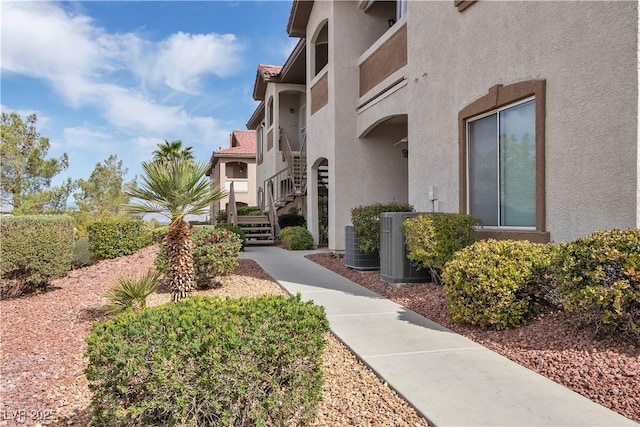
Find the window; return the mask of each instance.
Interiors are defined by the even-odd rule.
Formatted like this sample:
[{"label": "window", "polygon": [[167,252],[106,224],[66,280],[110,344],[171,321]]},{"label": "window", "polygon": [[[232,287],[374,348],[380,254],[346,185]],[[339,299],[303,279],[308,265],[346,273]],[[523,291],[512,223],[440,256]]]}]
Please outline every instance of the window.
[{"label": "window", "polygon": [[538,242],[549,241],[549,234],[545,229],[545,136],[546,82],[542,80],[531,80],[506,86],[498,85],[491,88],[488,94],[478,99],[459,112],[460,186],[460,211],[480,218],[485,228],[478,231],[479,237],[526,239]]},{"label": "window", "polygon": [[270,97],[268,102],[267,113],[267,127],[269,127],[273,124],[274,120],[273,111],[273,97]]},{"label": "window", "polygon": [[263,126],[260,126],[257,130],[257,164],[261,164],[263,160],[263,136],[264,130]]},{"label": "window", "polygon": [[485,226],[516,227],[535,228],[536,194],[535,99],[502,108],[494,112],[467,121],[468,183],[468,213],[481,219]]},{"label": "window", "polygon": [[328,22],[325,22],[313,42],[314,54],[313,58],[314,60],[314,76],[319,74],[324,68],[328,63]]}]

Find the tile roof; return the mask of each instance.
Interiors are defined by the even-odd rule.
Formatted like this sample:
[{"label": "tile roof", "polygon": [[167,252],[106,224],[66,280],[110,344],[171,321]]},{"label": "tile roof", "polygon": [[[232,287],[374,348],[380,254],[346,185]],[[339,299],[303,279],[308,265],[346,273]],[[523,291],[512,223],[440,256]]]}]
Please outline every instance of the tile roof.
[{"label": "tile roof", "polygon": [[260,64],[258,67],[258,73],[264,78],[274,77],[280,74],[282,67],[280,66],[268,65],[264,64]]},{"label": "tile roof", "polygon": [[242,131],[244,130],[234,130],[231,136],[230,148],[221,149],[214,151],[215,155],[237,154],[256,155],[256,131],[252,130]]}]

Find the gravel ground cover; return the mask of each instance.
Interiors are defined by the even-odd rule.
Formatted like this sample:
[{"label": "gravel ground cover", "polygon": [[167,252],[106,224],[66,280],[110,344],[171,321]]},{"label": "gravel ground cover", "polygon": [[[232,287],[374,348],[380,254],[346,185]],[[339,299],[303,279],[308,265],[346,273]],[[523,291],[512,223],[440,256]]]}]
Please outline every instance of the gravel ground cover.
[{"label": "gravel ground cover", "polygon": [[[102,310],[106,301],[103,296],[121,276],[139,277],[152,267],[158,248],[150,247],[129,256],[107,261],[73,271],[67,276],[52,282],[52,289],[48,292],[18,299],[0,301],[0,426],[85,426],[89,417],[90,392],[83,372],[86,362],[83,356],[85,341],[91,330],[92,322],[106,319]],[[409,405],[359,361],[348,349],[329,333],[323,360],[325,380],[322,403],[313,426],[400,426],[416,427],[429,425]],[[208,295],[249,296],[285,292],[252,260],[241,260],[234,274],[221,280],[222,287],[201,292]],[[148,303],[153,306],[170,300],[170,293],[161,291],[149,297]]]},{"label": "gravel ground cover", "polygon": [[488,330],[453,323],[446,309],[446,301],[442,287],[430,283],[407,287],[399,288],[381,280],[378,272],[358,272],[345,266],[343,257],[330,253],[319,253],[306,256],[321,265],[456,332],[465,336],[488,348],[577,392],[590,399],[640,423],[640,343],[626,340],[619,337],[598,337],[592,328],[582,326],[575,317],[561,311],[549,313],[525,326],[505,331]]}]

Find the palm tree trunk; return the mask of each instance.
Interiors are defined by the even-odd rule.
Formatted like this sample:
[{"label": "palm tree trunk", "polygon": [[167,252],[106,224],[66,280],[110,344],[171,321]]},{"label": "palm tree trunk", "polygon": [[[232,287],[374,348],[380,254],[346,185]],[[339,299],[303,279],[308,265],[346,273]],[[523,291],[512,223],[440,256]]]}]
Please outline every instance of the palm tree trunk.
[{"label": "palm tree trunk", "polygon": [[183,221],[177,221],[172,223],[165,239],[165,243],[169,262],[169,270],[168,274],[169,282],[172,293],[172,300],[175,302],[187,296],[195,290],[194,268],[192,254],[192,248],[193,244],[190,239],[190,231],[187,223]]}]

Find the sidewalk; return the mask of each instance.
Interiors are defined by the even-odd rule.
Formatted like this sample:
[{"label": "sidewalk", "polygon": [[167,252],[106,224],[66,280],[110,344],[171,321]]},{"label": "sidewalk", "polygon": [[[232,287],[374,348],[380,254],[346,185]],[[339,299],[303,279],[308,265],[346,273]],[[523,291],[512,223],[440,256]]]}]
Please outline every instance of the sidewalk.
[{"label": "sidewalk", "polygon": [[242,257],[254,260],[291,294],[301,293],[303,300],[311,300],[324,306],[333,332],[343,342],[364,362],[410,403],[434,426],[635,426],[634,422],[427,319],[305,258],[311,251],[288,251],[275,247],[247,247]]}]

